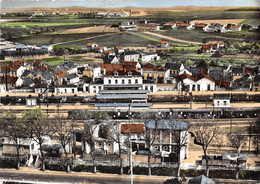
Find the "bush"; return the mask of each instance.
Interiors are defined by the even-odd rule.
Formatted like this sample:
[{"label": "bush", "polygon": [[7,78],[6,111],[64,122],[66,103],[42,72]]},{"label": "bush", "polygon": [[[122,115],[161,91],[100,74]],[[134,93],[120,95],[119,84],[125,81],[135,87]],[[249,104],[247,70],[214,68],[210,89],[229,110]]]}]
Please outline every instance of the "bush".
[{"label": "bush", "polygon": [[46,170],[61,171],[66,171],[66,167],[64,165],[58,164],[46,164],[46,168],[45,166]]}]

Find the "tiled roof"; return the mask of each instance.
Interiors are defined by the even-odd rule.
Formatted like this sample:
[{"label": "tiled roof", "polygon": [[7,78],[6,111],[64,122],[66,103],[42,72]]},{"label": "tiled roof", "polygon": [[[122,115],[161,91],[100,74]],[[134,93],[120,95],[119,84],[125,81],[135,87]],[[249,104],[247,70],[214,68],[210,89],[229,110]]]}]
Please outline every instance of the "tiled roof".
[{"label": "tiled roof", "polygon": [[50,70],[50,68],[42,66],[39,66],[35,68],[33,69],[36,70],[46,71]]},{"label": "tiled roof", "polygon": [[[15,77],[7,76],[7,83],[11,84],[16,82],[18,78],[19,77]],[[1,83],[5,83],[6,81],[6,77],[1,77]]]},{"label": "tiled roof", "polygon": [[36,61],[35,59],[34,65],[38,65],[37,66],[41,64],[39,63],[43,62],[39,59],[37,59]]},{"label": "tiled roof", "polygon": [[88,43],[85,45],[90,46],[91,46],[95,43]]},{"label": "tiled roof", "polygon": [[10,72],[11,65],[2,65],[1,68],[1,72]]},{"label": "tiled roof", "polygon": [[133,133],[144,133],[144,124],[141,124],[134,123],[130,124],[121,124],[121,132],[122,134]]},{"label": "tiled roof", "polygon": [[118,71],[123,69],[123,68],[122,64],[109,64],[99,63],[99,64],[101,68],[102,69],[106,69],[106,72],[115,71],[115,70]]},{"label": "tiled roof", "polygon": [[189,24],[182,23],[177,25],[180,27],[187,27],[191,25]]},{"label": "tiled roof", "polygon": [[211,49],[212,45],[211,47],[211,44],[203,44],[202,47],[202,49]]},{"label": "tiled roof", "polygon": [[163,41],[162,39],[161,44],[168,44],[168,41],[164,40]]},{"label": "tiled roof", "polygon": [[182,64],[180,63],[167,62],[165,65],[165,68],[175,70],[179,70]]},{"label": "tiled roof", "polygon": [[65,71],[60,73],[59,74],[58,72],[57,77],[61,78],[67,74],[67,72]]},{"label": "tiled roof", "polygon": [[142,65],[142,68],[155,68],[155,65],[154,65],[150,63],[146,63]]}]

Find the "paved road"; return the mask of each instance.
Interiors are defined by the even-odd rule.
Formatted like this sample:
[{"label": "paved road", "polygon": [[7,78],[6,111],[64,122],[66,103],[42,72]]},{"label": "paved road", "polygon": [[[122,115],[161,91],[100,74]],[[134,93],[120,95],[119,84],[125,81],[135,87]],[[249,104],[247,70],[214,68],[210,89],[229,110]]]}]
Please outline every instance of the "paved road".
[{"label": "paved road", "polygon": [[186,43],[194,44],[198,45],[202,44],[202,43],[190,41],[183,40],[167,36],[156,33],[150,32],[142,32],[146,34],[147,34],[161,38],[177,42]]},{"label": "paved road", "polygon": [[[102,174],[100,173],[96,174],[84,172],[85,173],[81,172],[80,173],[76,172],[68,173],[64,172],[48,171],[43,172],[35,169],[25,169],[27,170],[22,169],[18,171],[14,169],[0,169],[0,179],[2,178],[16,180],[21,180],[45,182],[66,183],[64,182],[71,183],[84,183],[117,184],[129,184],[130,182],[130,176],[128,175],[106,174]],[[133,183],[144,184],[159,184],[172,177],[154,176],[135,176],[135,182]]]}]

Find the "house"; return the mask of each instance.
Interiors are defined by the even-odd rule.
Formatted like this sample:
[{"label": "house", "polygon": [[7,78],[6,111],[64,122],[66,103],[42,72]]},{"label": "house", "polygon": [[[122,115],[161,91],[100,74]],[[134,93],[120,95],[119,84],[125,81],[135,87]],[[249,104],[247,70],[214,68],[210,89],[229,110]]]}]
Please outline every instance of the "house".
[{"label": "house", "polygon": [[219,95],[221,94],[217,95],[215,93],[213,100],[213,104],[214,108],[226,108],[230,107],[230,96],[228,95]]},{"label": "house", "polygon": [[103,88],[97,96],[97,102],[95,105],[96,108],[101,109],[129,109],[129,108],[136,109],[148,109],[152,104],[147,102],[148,98],[147,91],[143,90],[143,79],[140,72],[134,71],[124,71],[127,69],[122,70],[116,70],[108,72],[104,75]]},{"label": "house", "polygon": [[211,24],[204,27],[203,30],[206,32],[225,32],[226,31],[225,26],[219,23],[211,23]]},{"label": "house", "polygon": [[167,40],[163,40],[159,43],[161,43],[161,48],[168,48],[170,46],[168,41]]},{"label": "house", "polygon": [[134,51],[126,50],[125,52],[120,54],[120,60],[121,62],[128,61],[134,61],[138,62],[139,58],[140,57],[138,52]]},{"label": "house", "polygon": [[25,61],[21,60],[19,60],[14,62],[10,65],[2,65],[1,68],[1,76],[9,75],[13,77],[21,77],[23,73],[26,69],[25,64],[26,66]]},{"label": "house", "polygon": [[143,82],[143,90],[150,92],[148,93],[156,92],[157,90],[157,85],[155,81],[150,79],[144,79]]},{"label": "house", "polygon": [[103,63],[106,64],[120,64],[120,58],[118,56],[112,55],[105,55],[103,58]]},{"label": "house", "polygon": [[210,70],[208,75],[215,80],[216,86],[216,90],[221,90],[223,88],[229,88],[231,84],[231,83],[233,80],[232,76],[228,74],[226,75],[225,76],[222,69],[212,69]]},{"label": "house", "polygon": [[122,46],[116,46],[114,49],[117,54],[120,54],[124,52],[125,51]]},{"label": "house", "polygon": [[48,67],[48,65],[43,61],[39,59],[36,59],[33,64],[33,65],[35,68],[40,67]]},{"label": "house", "polygon": [[126,30],[132,31],[136,31],[137,30],[137,26],[134,22],[130,21],[126,21],[128,22],[121,22],[119,26],[120,31],[128,31]]},{"label": "house", "polygon": [[194,22],[196,23],[193,25],[192,24],[186,28],[189,30],[203,30],[203,28],[207,26],[207,24],[198,22]]},{"label": "house", "polygon": [[158,56],[158,53],[154,52],[141,52],[140,54],[140,58],[142,62],[147,62],[156,61],[160,60],[160,56]]},{"label": "house", "polygon": [[84,84],[83,91],[85,91],[91,93],[98,93],[104,89],[104,82],[103,78],[94,78],[89,85]]},{"label": "house", "polygon": [[252,85],[252,91],[256,91],[254,92],[260,91],[260,75],[256,75],[255,77],[254,75],[254,79]]},{"label": "house", "polygon": [[116,70],[116,71],[121,70],[123,70],[122,64],[110,64],[98,63],[100,67],[100,75],[103,76],[108,72],[109,72],[113,71],[112,72]]},{"label": "house", "polygon": [[202,73],[194,76],[192,76],[188,74],[183,74],[176,77],[177,82],[177,86],[178,90],[182,90],[184,87],[185,86],[187,87],[189,91],[204,91],[215,90],[215,80],[210,77],[209,76]]},{"label": "house", "polygon": [[61,70],[61,72],[67,71],[68,74],[76,73],[78,72],[78,68],[77,70],[78,66],[77,63],[71,62],[65,61],[67,62],[65,62],[62,64],[56,67]]},{"label": "house", "polygon": [[202,53],[213,53],[217,51],[220,51],[221,52],[224,47],[224,42],[218,41],[210,41],[204,44],[202,44],[201,49]]},{"label": "house", "polygon": [[239,79],[239,78],[243,77],[244,73],[244,68],[242,67],[232,67],[231,70],[231,75],[233,76],[233,80]]},{"label": "house", "polygon": [[148,23],[146,24],[138,24],[137,29],[140,31],[159,31],[160,30],[160,26],[158,24],[154,23]]},{"label": "house", "polygon": [[237,24],[229,23],[228,25],[227,23],[226,30],[227,31],[241,31],[241,27],[243,26],[238,26]]},{"label": "house", "polygon": [[67,71],[66,71],[56,74],[56,78],[55,83],[59,85],[61,85],[63,82],[63,77],[68,74]]},{"label": "house", "polygon": [[90,77],[94,79],[96,78],[100,78],[101,76],[101,68],[99,64],[97,63],[92,63],[90,64],[86,67],[85,68],[83,72],[83,75],[86,76]]},{"label": "house", "polygon": [[52,71],[39,71],[38,69],[38,72],[34,78],[33,80],[37,79],[40,83],[44,83],[50,85],[52,81],[53,83],[54,79],[54,76]]},{"label": "house", "polygon": [[78,90],[76,85],[67,84],[65,85],[59,85],[54,87],[54,93],[58,93],[56,94],[61,93],[78,93]]},{"label": "house", "polygon": [[6,88],[5,84],[1,84],[0,82],[0,93],[6,93]]},{"label": "house", "polygon": [[17,86],[15,87],[34,87],[35,85],[34,81],[30,78],[26,77],[28,78],[23,78],[19,77],[17,80],[15,85]]},{"label": "house", "polygon": [[45,49],[49,52],[51,52],[53,49],[52,45],[42,45],[41,48],[44,49]]},{"label": "house", "polygon": [[179,73],[185,69],[184,65],[182,63],[166,62],[165,64],[165,68],[170,70],[170,77],[174,77],[179,75]]},{"label": "house", "polygon": [[8,84],[7,85],[6,91],[10,89],[15,87],[16,82],[18,78],[19,77],[13,77],[8,75],[8,76],[1,77],[1,82],[0,83],[4,84]]},{"label": "house", "polygon": [[106,47],[96,47],[95,50],[97,52],[102,53],[108,50],[108,48]]},{"label": "house", "polygon": [[[159,130],[159,137],[155,139],[151,149],[159,152],[166,162],[169,161],[178,161],[179,157],[181,162],[182,161],[188,158],[188,145],[189,139],[188,130],[190,126],[190,124],[181,120],[173,119],[172,120],[168,119],[163,119],[159,120],[149,120],[149,121],[145,123],[146,132],[149,132],[153,134],[153,130],[155,129]],[[180,137],[178,140],[183,143],[185,142],[186,146],[182,147],[179,153],[176,151],[178,150],[177,145],[178,145],[176,141],[173,137],[176,137],[174,136],[178,136]]]},{"label": "house", "polygon": [[98,44],[94,43],[87,43],[86,46],[88,51],[94,51],[98,46]]},{"label": "house", "polygon": [[167,83],[167,81],[166,81],[170,76],[170,70],[168,70],[163,67],[156,67],[152,64],[150,63],[146,63],[142,65],[142,67],[141,72],[145,80],[146,79],[150,79],[155,80],[157,84],[160,83]]},{"label": "house", "polygon": [[77,84],[80,80],[79,76],[75,73],[71,73],[73,74],[68,74],[63,76],[62,79],[62,84],[66,85],[67,84]]}]

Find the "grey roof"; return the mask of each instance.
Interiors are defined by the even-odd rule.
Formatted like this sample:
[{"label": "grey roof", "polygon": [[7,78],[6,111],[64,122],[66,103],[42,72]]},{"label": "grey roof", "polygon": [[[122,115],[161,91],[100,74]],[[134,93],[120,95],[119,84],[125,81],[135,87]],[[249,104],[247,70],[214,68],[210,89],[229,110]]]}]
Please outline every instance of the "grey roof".
[{"label": "grey roof", "polygon": [[254,78],[254,82],[260,82],[260,75],[256,75]]},{"label": "grey roof", "polygon": [[88,65],[93,68],[97,68],[101,66],[97,63],[92,63]]},{"label": "grey roof", "polygon": [[29,70],[25,70],[22,75],[22,77],[26,77],[32,72]]},{"label": "grey roof", "polygon": [[78,76],[76,73],[71,73],[73,74],[68,74],[63,77],[65,77],[69,80],[79,77]]},{"label": "grey roof", "polygon": [[146,94],[149,92],[146,90],[103,90],[98,93],[103,94],[119,94],[117,93],[122,94]]},{"label": "grey roof", "polygon": [[167,62],[166,64],[165,62],[165,67],[166,69],[179,70],[182,64],[180,63]]},{"label": "grey roof", "polygon": [[30,78],[24,78],[23,81],[23,85],[28,86],[32,85],[33,83],[34,85],[34,81]]},{"label": "grey roof", "polygon": [[57,67],[59,68],[63,71],[66,71],[77,67],[78,65],[76,63],[65,61],[67,62],[65,62],[59,66]]},{"label": "grey roof", "polygon": [[[168,129],[181,130],[185,130],[189,128],[190,124],[181,120],[177,119],[161,119],[163,120],[154,121],[156,120],[151,120],[146,123],[146,127],[151,128],[156,128],[156,127],[160,129]],[[155,124],[158,123],[157,125]]]},{"label": "grey roof", "polygon": [[209,75],[222,75],[223,73],[222,69],[211,69],[213,70],[209,70]]},{"label": "grey roof", "polygon": [[104,94],[100,95],[101,94],[97,95],[97,99],[141,99],[148,98],[148,95],[144,94]]},{"label": "grey roof", "polygon": [[[96,102],[95,107],[129,107],[129,103],[97,103]],[[130,106],[133,107],[148,107],[152,106],[152,103],[130,103]]]},{"label": "grey roof", "polygon": [[197,67],[189,67],[188,70],[189,71],[193,74],[192,75],[200,74],[202,69],[203,68]]},{"label": "grey roof", "polygon": [[236,159],[238,156],[238,160],[245,161],[246,161],[248,157],[247,156],[246,154],[239,154],[239,158],[237,153],[222,153],[222,159],[225,160],[236,160]]},{"label": "grey roof", "polygon": [[119,87],[117,88],[124,87],[140,87],[143,85],[139,84],[128,84],[122,85],[124,84],[120,85],[104,85],[104,87]]},{"label": "grey roof", "polygon": [[190,179],[188,184],[215,184],[215,182],[203,175],[199,175],[201,176],[198,176],[194,178]]},{"label": "grey roof", "polygon": [[244,72],[243,67],[233,67],[232,69],[232,73],[241,74],[245,73]]},{"label": "grey roof", "polygon": [[103,79],[101,78],[98,78],[94,79],[94,81],[91,81],[91,84],[103,84]]},{"label": "grey roof", "polygon": [[52,72],[47,70],[47,71],[42,72],[42,76],[47,80],[51,80],[53,76],[53,73]]}]

